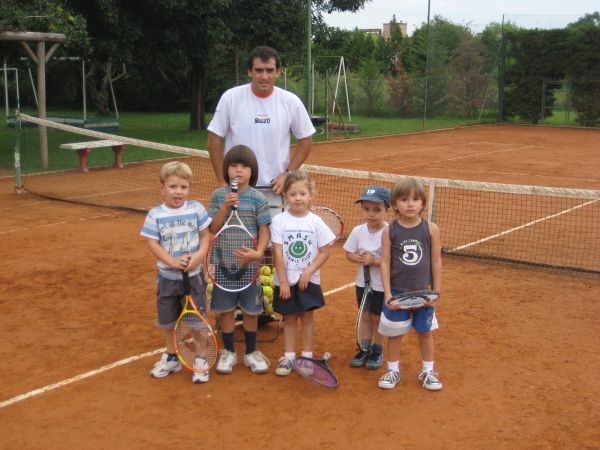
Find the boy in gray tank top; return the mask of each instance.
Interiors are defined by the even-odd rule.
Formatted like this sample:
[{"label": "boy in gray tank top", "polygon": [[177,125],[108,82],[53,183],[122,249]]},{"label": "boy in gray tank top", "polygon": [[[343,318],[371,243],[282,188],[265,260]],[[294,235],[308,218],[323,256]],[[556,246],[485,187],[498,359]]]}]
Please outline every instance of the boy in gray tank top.
[{"label": "boy in gray tank top", "polygon": [[[384,299],[388,300],[392,296],[403,292],[430,289],[441,292],[441,241],[439,228],[433,223],[422,218],[421,214],[426,204],[426,197],[424,187],[416,178],[409,177],[395,183],[391,192],[391,203],[396,219],[383,231],[381,255],[381,274],[384,290]],[[418,335],[423,367],[418,379],[426,390],[442,390],[442,385],[437,374],[434,370],[434,341],[432,332],[439,327],[435,313],[435,303],[431,302],[420,308],[412,310],[400,310],[384,301],[379,326],[379,333],[388,337],[388,370],[380,379],[378,384],[381,389],[393,389],[400,380],[400,367],[399,362],[402,337],[414,327]]]}]

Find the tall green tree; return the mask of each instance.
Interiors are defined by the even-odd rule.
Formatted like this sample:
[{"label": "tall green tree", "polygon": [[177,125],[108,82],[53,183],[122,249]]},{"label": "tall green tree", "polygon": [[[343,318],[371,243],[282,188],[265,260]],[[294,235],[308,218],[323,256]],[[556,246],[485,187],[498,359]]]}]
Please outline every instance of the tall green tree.
[{"label": "tall green tree", "polygon": [[577,113],[577,122],[585,126],[600,126],[600,13],[588,14],[588,15],[567,28],[568,35],[565,44],[565,72],[572,84],[572,104]]}]

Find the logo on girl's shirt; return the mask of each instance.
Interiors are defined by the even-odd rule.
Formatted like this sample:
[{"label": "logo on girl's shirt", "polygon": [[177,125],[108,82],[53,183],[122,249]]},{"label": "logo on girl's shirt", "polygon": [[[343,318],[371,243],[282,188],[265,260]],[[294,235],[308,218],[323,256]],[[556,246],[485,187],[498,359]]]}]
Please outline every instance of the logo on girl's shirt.
[{"label": "logo on girl's shirt", "polygon": [[401,260],[403,264],[411,266],[416,265],[420,262],[423,256],[423,249],[421,244],[418,240],[414,239],[409,239],[401,243],[402,253]]},{"label": "logo on girl's shirt", "polygon": [[310,247],[311,241],[309,236],[301,233],[296,233],[295,235],[289,234],[283,245],[287,245],[287,249],[288,257],[293,260],[306,261],[311,255],[310,251]]}]

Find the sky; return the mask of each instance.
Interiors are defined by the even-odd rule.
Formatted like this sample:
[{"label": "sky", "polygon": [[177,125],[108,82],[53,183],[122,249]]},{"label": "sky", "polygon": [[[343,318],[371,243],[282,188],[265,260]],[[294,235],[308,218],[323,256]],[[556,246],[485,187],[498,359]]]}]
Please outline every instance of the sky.
[{"label": "sky", "polygon": [[577,20],[585,14],[600,10],[600,2],[596,0],[470,0],[371,0],[359,13],[336,13],[323,15],[328,25],[350,30],[356,28],[382,28],[383,24],[389,22],[395,13],[397,22],[406,22],[409,36],[427,20],[428,1],[430,5],[430,14],[431,20],[437,14],[454,23],[469,26],[473,32],[480,32],[491,22],[502,23],[503,13],[506,21],[528,28],[543,28],[562,27]]}]

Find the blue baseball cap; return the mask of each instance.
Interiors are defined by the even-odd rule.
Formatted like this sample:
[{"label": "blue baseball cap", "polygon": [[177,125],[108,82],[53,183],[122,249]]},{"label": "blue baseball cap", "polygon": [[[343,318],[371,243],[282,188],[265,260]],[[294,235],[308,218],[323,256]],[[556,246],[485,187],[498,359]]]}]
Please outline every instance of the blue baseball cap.
[{"label": "blue baseball cap", "polygon": [[386,207],[390,207],[390,192],[385,187],[379,186],[367,186],[361,196],[355,203],[358,203],[362,201],[368,201],[376,203],[385,203]]}]

